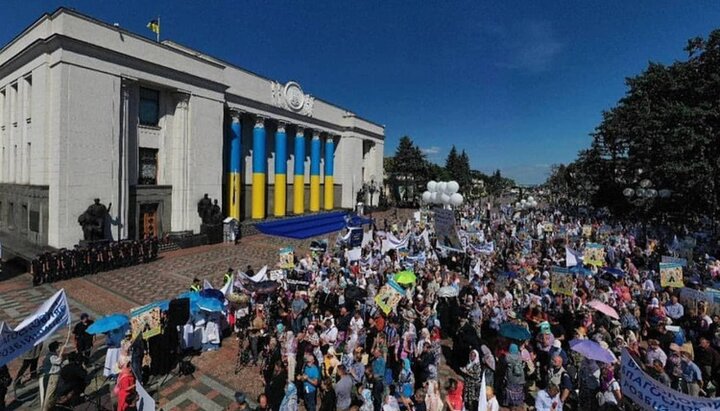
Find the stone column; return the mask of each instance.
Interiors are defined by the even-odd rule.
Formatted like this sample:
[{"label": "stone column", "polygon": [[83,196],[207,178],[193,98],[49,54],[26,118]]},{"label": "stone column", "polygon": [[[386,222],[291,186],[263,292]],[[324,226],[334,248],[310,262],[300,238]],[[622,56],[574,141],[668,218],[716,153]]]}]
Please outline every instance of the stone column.
[{"label": "stone column", "polygon": [[321,147],[321,143],[319,133],[318,131],[314,131],[311,143],[311,153],[310,176],[310,212],[318,212],[320,209],[320,169]]},{"label": "stone column", "polygon": [[242,183],[241,176],[241,164],[242,154],[241,137],[242,133],[241,112],[238,110],[230,109],[231,120],[230,129],[230,157],[228,173],[228,189],[227,196],[229,216],[236,219],[240,220],[241,188]]},{"label": "stone column", "polygon": [[189,148],[189,106],[190,94],[178,92],[173,95],[176,102],[173,119],[173,148],[172,163],[173,167],[172,174],[172,203],[171,230],[176,231],[187,230],[190,226],[190,214],[195,214],[195,208],[191,204],[191,200],[189,197],[189,184],[190,174],[189,159],[190,155]]},{"label": "stone column", "polygon": [[324,210],[332,210],[334,207],[334,175],[333,177],[334,169],[334,140],[332,135],[328,135],[325,145],[325,167],[324,190]]},{"label": "stone column", "polygon": [[266,182],[267,166],[265,141],[266,135],[265,136],[264,118],[257,116],[253,132],[253,167],[252,190],[252,210],[251,215],[253,219],[261,219],[265,218],[265,198]]},{"label": "stone column", "polygon": [[116,240],[126,239],[128,235],[129,219],[129,145],[130,109],[130,84],[125,80],[121,80],[121,127],[118,148],[118,210],[119,224],[117,224],[117,235]]},{"label": "stone column", "polygon": [[294,163],[294,167],[293,206],[294,204],[293,210],[294,214],[299,215],[304,213],[304,182],[305,146],[304,129],[298,125],[295,140]]},{"label": "stone column", "polygon": [[281,217],[286,215],[286,195],[287,173],[287,138],[285,128],[286,124],[279,120],[275,138],[275,174],[274,197],[274,217]]}]

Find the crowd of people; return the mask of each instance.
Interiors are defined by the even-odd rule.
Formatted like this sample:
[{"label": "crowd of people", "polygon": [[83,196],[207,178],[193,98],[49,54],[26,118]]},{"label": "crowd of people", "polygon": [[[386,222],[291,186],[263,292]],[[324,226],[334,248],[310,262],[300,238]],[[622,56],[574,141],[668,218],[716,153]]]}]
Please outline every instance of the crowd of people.
[{"label": "crowd of people", "polygon": [[159,247],[159,240],[155,237],[139,240],[105,241],[92,242],[85,245],[76,245],[74,249],[61,249],[55,252],[46,252],[37,256],[32,260],[30,266],[34,286],[48,283],[120,268],[149,262],[157,258]]},{"label": "crowd of people", "polygon": [[[352,410],[367,411],[475,411],[481,402],[486,409],[587,410],[635,409],[621,389],[620,357],[625,350],[645,372],[667,387],[697,397],[713,397],[720,380],[720,318],[712,301],[683,299],[678,288],[662,287],[658,267],[662,256],[677,256],[683,244],[692,244],[684,274],[685,287],[701,292],[720,275],[720,266],[713,257],[718,245],[687,230],[626,223],[605,218],[572,216],[555,210],[514,210],[507,205],[499,208],[463,206],[455,210],[456,225],[463,247],[453,249],[436,240],[432,211],[422,210],[410,219],[376,221],[365,233],[359,254],[347,243],[349,236],[339,235],[336,244],[295,256],[293,267],[277,267],[266,275],[230,270],[223,277],[226,308],[221,312],[197,311],[175,329],[177,344],[184,350],[205,351],[238,341],[237,374],[260,372],[264,388],[257,398],[257,410],[296,411],[302,402],[306,411]],[[118,410],[130,409],[135,395],[135,381],[143,381],[142,370],[133,365],[134,360],[143,361],[146,345],[119,335],[117,345],[123,349],[117,363]],[[576,252],[591,243],[603,245],[602,262],[584,263]],[[553,284],[554,266],[568,267],[570,256],[579,261],[560,290]],[[610,360],[592,359],[577,347],[587,344],[599,346]],[[204,292],[198,279],[190,287],[191,294]],[[243,409],[250,406],[246,394],[236,396]],[[598,307],[594,302],[617,309],[617,316]]]}]

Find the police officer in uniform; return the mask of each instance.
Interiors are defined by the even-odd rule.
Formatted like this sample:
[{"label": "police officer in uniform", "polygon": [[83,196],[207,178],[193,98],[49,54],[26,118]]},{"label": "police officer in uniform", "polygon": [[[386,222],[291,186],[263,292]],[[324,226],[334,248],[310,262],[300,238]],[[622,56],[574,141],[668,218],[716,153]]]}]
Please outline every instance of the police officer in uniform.
[{"label": "police officer in uniform", "polygon": [[194,277],[193,282],[190,287],[190,291],[195,292],[200,292],[202,288],[201,289],[201,284],[199,279]]},{"label": "police officer in uniform", "polygon": [[223,277],[223,285],[227,284],[232,279],[232,275],[234,271],[232,267],[230,267]]}]

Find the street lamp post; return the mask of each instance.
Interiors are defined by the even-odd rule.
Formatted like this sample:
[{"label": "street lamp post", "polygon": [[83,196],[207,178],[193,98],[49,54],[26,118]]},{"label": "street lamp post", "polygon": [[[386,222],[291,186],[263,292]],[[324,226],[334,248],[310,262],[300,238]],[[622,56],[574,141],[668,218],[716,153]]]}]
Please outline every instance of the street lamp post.
[{"label": "street lamp post", "polygon": [[[626,187],[622,192],[629,202],[639,208],[640,208],[642,217],[643,229],[647,239],[647,233],[646,228],[649,209],[651,204],[658,198],[669,198],[672,194],[671,190],[665,188],[661,189],[655,189],[652,180],[645,178],[639,181],[638,186],[634,187]],[[642,174],[642,170],[638,170],[638,175]]]}]

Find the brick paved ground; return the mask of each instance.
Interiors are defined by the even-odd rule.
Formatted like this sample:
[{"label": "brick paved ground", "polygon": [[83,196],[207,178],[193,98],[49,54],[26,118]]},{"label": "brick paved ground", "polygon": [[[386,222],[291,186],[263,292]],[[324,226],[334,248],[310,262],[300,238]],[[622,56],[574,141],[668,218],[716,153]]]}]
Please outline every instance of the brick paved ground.
[{"label": "brick paved ground", "polygon": [[[5,321],[14,326],[57,290],[64,288],[68,295],[73,315],[73,322],[77,322],[80,312],[87,312],[94,316],[120,312],[161,299],[170,299],[187,290],[193,278],[208,279],[218,287],[228,267],[243,268],[250,264],[256,271],[264,265],[272,266],[278,262],[278,249],[292,245],[297,253],[308,253],[311,239],[296,240],[260,235],[244,238],[239,246],[221,244],[167,252],[154,262],[32,288],[30,274],[25,274],[0,282],[0,321]],[[191,360],[198,369],[192,378],[171,376],[161,381],[152,381],[147,390],[157,400],[158,410],[213,410],[234,409],[234,395],[237,390],[246,393],[253,399],[262,389],[259,367],[248,367],[239,375],[233,374],[238,345],[233,337],[224,340],[220,351],[205,353]],[[34,409],[38,404],[36,400],[37,383],[17,390],[17,400],[11,390],[7,398],[11,409]],[[101,393],[100,404],[111,410],[110,386],[99,379],[90,384],[86,394]],[[100,362],[103,356],[102,341],[98,341],[96,358]],[[15,360],[9,366],[14,377],[21,361]],[[399,218],[411,217],[411,210],[402,210]],[[329,234],[316,239],[329,238],[332,243],[337,234]],[[77,409],[95,409],[93,405],[87,404]],[[59,333],[54,338],[64,340],[66,333]],[[386,216],[379,213],[378,222]],[[445,368],[441,373],[446,375],[449,371]]]}]

